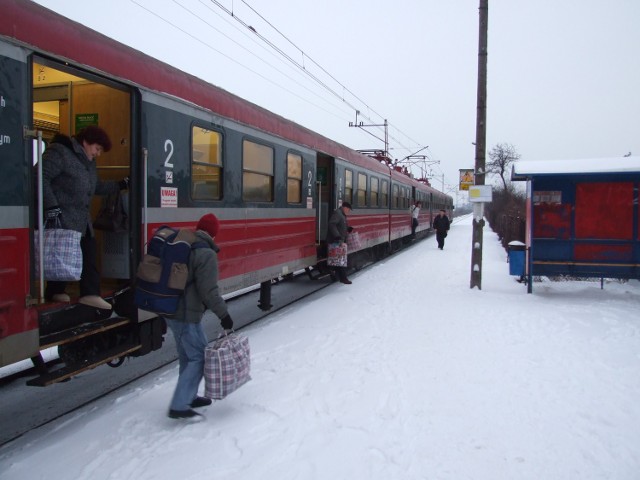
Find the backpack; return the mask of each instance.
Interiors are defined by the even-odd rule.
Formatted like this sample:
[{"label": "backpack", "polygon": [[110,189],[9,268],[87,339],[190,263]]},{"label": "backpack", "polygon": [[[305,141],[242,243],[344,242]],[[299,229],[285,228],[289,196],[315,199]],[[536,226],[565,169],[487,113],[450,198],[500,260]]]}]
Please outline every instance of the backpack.
[{"label": "backpack", "polygon": [[139,265],[137,271],[134,298],[135,304],[141,309],[168,316],[175,314],[180,299],[183,295],[187,285],[189,257],[192,250],[198,248],[212,248],[205,241],[199,240],[193,231],[174,228],[164,225],[157,230],[148,244],[148,248]]}]

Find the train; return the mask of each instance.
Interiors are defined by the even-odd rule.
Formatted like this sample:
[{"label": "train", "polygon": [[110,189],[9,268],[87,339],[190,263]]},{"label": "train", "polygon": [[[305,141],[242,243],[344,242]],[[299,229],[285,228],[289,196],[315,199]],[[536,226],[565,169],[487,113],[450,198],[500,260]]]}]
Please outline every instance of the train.
[{"label": "train", "polygon": [[[0,0],[0,155],[7,180],[0,183],[0,367],[31,358],[40,374],[27,383],[45,387],[102,364],[118,366],[125,357],[146,355],[162,347],[166,328],[163,318],[134,308],[131,292],[137,266],[154,231],[162,225],[193,229],[201,215],[212,211],[220,220],[219,284],[223,295],[260,285],[261,308],[268,309],[271,281],[297,272],[322,273],[326,254],[325,237],[330,214],[344,202],[353,204],[349,222],[359,233],[362,249],[350,253],[350,263],[366,258],[379,258],[398,248],[411,234],[410,204],[422,201],[417,235],[426,236],[439,209],[452,213],[454,199],[387,162],[367,156],[167,64],[120,43],[29,0]],[[37,168],[48,142],[58,133],[73,135],[86,125],[98,125],[109,133],[114,147],[96,159],[99,178],[110,181],[129,177],[129,190],[122,196],[128,212],[128,229],[124,232],[96,231],[102,297],[114,305],[113,313],[107,318],[87,318],[86,305],[46,302],[43,293],[44,280],[34,266],[34,251],[42,216]],[[42,350],[57,347],[64,366],[50,371],[42,360]],[[102,198],[95,197],[91,206],[92,215],[100,210]]]}]

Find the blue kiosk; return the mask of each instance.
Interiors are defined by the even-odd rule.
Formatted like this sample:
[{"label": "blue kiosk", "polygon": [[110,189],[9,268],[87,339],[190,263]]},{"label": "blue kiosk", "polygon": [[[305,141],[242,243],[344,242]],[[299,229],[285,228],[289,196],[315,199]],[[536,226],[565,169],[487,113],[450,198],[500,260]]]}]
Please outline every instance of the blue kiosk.
[{"label": "blue kiosk", "polygon": [[527,201],[526,205],[527,221],[525,248],[525,276],[531,294],[533,276],[546,275],[567,275],[580,277],[640,279],[640,210],[638,205],[640,182],[640,156],[574,160],[538,161],[522,161],[514,164],[511,177],[513,181],[527,181]]}]

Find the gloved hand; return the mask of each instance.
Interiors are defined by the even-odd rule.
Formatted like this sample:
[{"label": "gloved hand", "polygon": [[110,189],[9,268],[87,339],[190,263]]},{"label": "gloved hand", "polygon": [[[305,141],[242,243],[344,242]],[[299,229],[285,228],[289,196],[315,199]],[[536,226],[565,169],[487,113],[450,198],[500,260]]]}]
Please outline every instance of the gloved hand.
[{"label": "gloved hand", "polygon": [[45,221],[54,220],[58,218],[61,214],[61,210],[57,205],[56,207],[52,207],[44,211],[44,217]]},{"label": "gloved hand", "polygon": [[119,183],[119,189],[122,190],[128,190],[129,186],[129,177],[124,177]]},{"label": "gloved hand", "polygon": [[349,226],[347,229],[348,233],[352,233],[353,229],[354,231],[353,227]]},{"label": "gloved hand", "polygon": [[220,321],[221,325],[224,330],[229,330],[233,329],[233,321],[231,318],[229,314],[226,314]]}]

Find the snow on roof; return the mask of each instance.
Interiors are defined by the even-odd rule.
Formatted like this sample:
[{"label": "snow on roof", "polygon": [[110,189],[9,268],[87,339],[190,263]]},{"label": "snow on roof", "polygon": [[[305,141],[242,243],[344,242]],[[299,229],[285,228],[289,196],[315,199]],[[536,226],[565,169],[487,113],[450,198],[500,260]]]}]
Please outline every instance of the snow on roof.
[{"label": "snow on roof", "polygon": [[640,156],[630,156],[626,157],[618,157],[585,159],[530,161],[519,161],[513,165],[512,176],[512,180],[525,180],[534,175],[573,174],[614,173],[618,173],[633,172],[640,173]]}]

